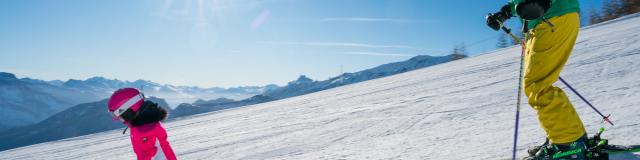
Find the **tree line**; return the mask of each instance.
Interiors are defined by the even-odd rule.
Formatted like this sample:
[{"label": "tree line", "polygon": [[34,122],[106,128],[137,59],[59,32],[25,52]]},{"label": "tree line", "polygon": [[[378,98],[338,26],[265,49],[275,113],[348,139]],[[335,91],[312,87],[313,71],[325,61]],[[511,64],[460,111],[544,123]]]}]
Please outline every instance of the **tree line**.
[{"label": "tree line", "polygon": [[640,0],[603,0],[603,4],[600,13],[594,7],[590,8],[589,13],[589,24],[595,24],[613,19],[627,15],[635,13],[640,12]]}]

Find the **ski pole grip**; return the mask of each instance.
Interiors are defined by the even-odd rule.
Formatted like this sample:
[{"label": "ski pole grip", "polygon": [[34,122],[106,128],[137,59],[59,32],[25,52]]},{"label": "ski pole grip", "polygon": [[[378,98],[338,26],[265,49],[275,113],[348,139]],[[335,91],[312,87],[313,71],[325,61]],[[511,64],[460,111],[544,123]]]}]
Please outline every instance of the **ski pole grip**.
[{"label": "ski pole grip", "polygon": [[598,139],[605,130],[602,126],[596,134],[595,137],[598,137]]},{"label": "ski pole grip", "polygon": [[598,135],[602,134],[605,130],[602,126],[599,130],[598,134],[600,134]]}]

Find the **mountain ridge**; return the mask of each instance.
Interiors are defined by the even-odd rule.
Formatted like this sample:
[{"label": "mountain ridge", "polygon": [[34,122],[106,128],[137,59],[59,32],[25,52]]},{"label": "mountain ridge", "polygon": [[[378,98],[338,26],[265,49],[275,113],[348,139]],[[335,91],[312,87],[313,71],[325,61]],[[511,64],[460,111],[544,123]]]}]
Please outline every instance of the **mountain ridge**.
[{"label": "mountain ridge", "polygon": [[369,80],[388,76],[406,72],[452,61],[454,61],[457,55],[451,54],[452,55],[440,56],[418,55],[407,60],[380,65],[373,68],[367,69],[353,73],[346,73],[321,81],[315,81],[303,75],[302,75],[296,80],[290,82],[285,86],[272,90],[268,91],[262,94],[267,96],[280,99],[297,96],[342,86]]},{"label": "mountain ridge", "polygon": [[252,86],[225,88],[214,87],[210,88],[202,88],[190,86],[181,86],[163,85],[147,80],[123,81],[116,79],[108,79],[103,77],[97,76],[82,80],[70,79],[66,81],[57,80],[47,81],[29,78],[17,78],[14,73],[0,72],[0,117],[5,117],[8,121],[0,121],[0,131],[16,127],[34,124],[68,108],[83,103],[94,102],[109,97],[112,92],[120,88],[128,87],[143,88],[144,92],[147,96],[161,97],[167,100],[169,107],[176,106],[181,103],[190,102],[194,102],[198,99],[212,99],[216,98],[245,99],[263,93],[263,92],[277,87],[273,85],[261,86]]}]

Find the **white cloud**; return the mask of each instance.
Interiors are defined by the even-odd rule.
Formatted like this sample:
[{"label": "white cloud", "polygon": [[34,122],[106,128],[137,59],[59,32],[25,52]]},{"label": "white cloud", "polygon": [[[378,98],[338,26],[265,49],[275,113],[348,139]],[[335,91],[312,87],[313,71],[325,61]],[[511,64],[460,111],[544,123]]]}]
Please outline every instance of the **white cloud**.
[{"label": "white cloud", "polygon": [[329,47],[348,47],[369,48],[385,48],[404,49],[414,49],[415,47],[404,45],[391,45],[369,44],[362,43],[340,42],[297,42],[277,41],[269,41],[265,42],[261,42],[265,44],[278,45],[297,45],[308,46]]},{"label": "white cloud", "polygon": [[361,17],[333,17],[331,18],[327,18],[321,19],[318,21],[323,22],[370,22],[389,23],[425,23],[430,22],[425,20],[409,19],[401,19],[385,18],[381,18]]},{"label": "white cloud", "polygon": [[373,52],[340,52],[337,54],[353,55],[357,55],[374,56],[380,56],[397,57],[412,57],[417,55],[411,54],[405,54],[391,53]]}]

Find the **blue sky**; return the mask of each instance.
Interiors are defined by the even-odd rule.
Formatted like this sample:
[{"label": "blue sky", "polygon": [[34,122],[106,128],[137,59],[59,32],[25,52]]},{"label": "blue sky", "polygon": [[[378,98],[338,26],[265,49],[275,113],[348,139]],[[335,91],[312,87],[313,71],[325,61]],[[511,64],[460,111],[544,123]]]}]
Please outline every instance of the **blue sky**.
[{"label": "blue sky", "polygon": [[[50,0],[44,1],[22,0],[0,1],[0,71],[11,72],[19,76],[48,80],[84,79],[95,76],[128,80],[144,79],[166,84],[208,87],[218,86],[223,87],[274,84],[282,85],[303,74],[319,81],[340,74],[341,68],[345,72],[354,72],[390,62],[405,60],[417,55],[432,55],[437,56],[450,54],[454,44],[465,43],[471,56],[494,50],[498,33],[485,26],[484,17],[487,13],[495,11],[507,2],[502,0],[490,1],[380,0],[139,0],[135,1],[119,0]],[[591,5],[599,8],[601,0],[580,0],[585,18]],[[509,24],[515,28],[519,24],[513,20]]]}]

